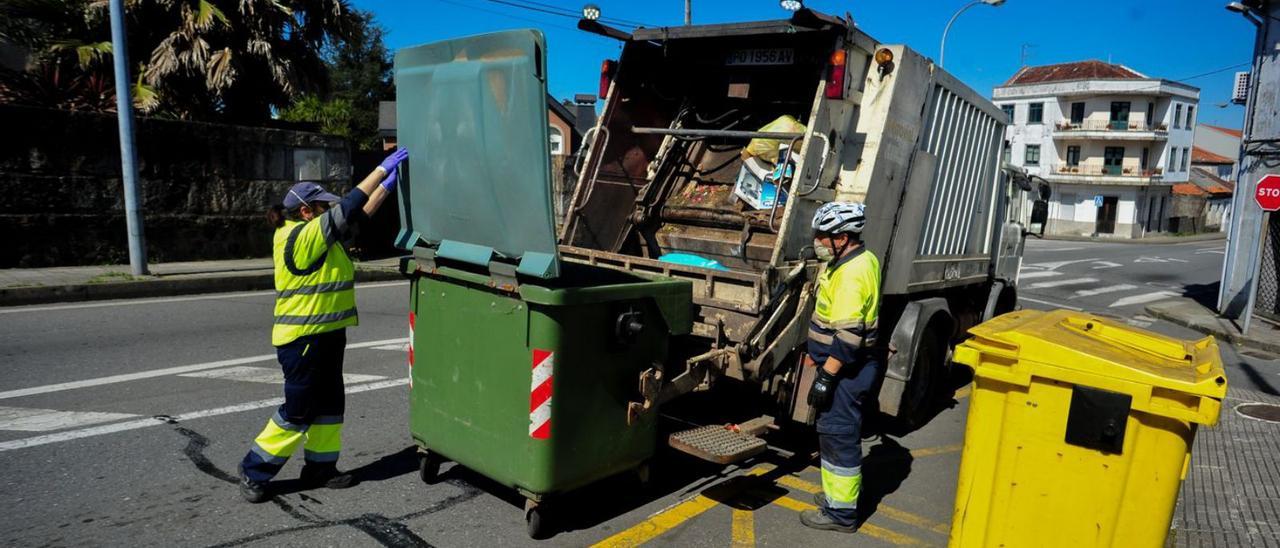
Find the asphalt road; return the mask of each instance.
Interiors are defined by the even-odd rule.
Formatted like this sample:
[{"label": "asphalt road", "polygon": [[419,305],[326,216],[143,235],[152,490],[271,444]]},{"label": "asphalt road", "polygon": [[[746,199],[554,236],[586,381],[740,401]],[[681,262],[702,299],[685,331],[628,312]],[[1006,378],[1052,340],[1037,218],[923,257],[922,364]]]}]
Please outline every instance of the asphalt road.
[{"label": "asphalt road", "polygon": [[[301,491],[294,481],[301,463],[294,459],[280,475],[282,494],[262,506],[242,502],[234,486],[235,465],[279,401],[278,371],[268,339],[271,296],[268,292],[0,309],[0,516],[0,544],[8,546],[83,545],[196,546],[461,546],[482,545],[621,546],[641,544],[693,546],[820,545],[843,542],[846,538],[802,528],[796,518],[820,483],[811,440],[778,442],[778,450],[739,466],[718,467],[665,451],[656,461],[651,485],[643,489],[628,477],[607,480],[561,502],[561,533],[539,544],[526,538],[521,497],[458,466],[445,465],[442,482],[428,486],[417,479],[414,448],[407,431],[406,283],[367,284],[358,289],[362,324],[350,331],[345,370],[349,374],[343,467],[355,471],[363,483],[346,491]],[[865,545],[946,544],[969,392],[962,386],[924,429],[899,438],[885,436],[866,441],[864,510],[872,516],[855,539]],[[1204,243],[1174,247],[1032,241],[1024,272],[1059,272],[1041,280],[1096,279],[1075,285],[1027,288],[1024,306],[1039,308],[1062,304],[1114,315],[1178,337],[1194,337],[1190,331],[1134,316],[1141,306],[1114,301],[1152,291],[1178,291],[1216,277]],[[1279,363],[1223,349],[1232,384],[1275,393]],[[1136,288],[1088,295],[1078,291],[1119,285]],[[1146,262],[1143,257],[1188,261]],[[1103,261],[1122,265],[1095,270]]]}]

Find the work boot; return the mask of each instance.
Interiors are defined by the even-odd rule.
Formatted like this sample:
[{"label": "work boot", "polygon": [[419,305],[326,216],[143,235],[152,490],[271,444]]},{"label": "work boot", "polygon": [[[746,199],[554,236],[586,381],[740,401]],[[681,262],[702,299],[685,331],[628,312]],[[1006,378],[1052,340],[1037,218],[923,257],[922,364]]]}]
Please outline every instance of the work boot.
[{"label": "work boot", "polygon": [[803,511],[800,515],[800,520],[802,524],[808,527],[816,529],[848,533],[853,533],[857,531],[858,527],[857,523],[850,525],[842,525],[834,521],[822,509]]},{"label": "work boot", "polygon": [[265,484],[261,484],[253,481],[248,478],[244,471],[243,466],[239,467],[239,490],[242,497],[247,501],[251,503],[260,503],[265,501],[271,497]]},{"label": "work boot", "polygon": [[345,489],[356,485],[358,481],[353,474],[338,471],[336,467],[324,466],[304,465],[300,477],[301,482],[308,488],[325,487],[331,489]]},{"label": "work boot", "polygon": [[824,492],[816,492],[813,496],[814,505],[820,508],[825,508],[827,504],[827,500]]}]

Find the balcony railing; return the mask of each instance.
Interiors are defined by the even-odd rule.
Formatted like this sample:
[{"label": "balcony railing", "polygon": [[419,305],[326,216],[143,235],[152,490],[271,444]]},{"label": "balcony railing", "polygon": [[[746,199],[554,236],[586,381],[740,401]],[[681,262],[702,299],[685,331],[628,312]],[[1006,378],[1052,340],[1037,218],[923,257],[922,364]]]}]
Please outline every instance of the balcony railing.
[{"label": "balcony railing", "polygon": [[1065,164],[1050,165],[1045,175],[1093,177],[1115,176],[1120,177],[1151,178],[1160,178],[1163,174],[1162,168],[1144,169],[1116,166],[1108,166],[1092,164],[1069,165]]},{"label": "balcony railing", "polygon": [[1153,125],[1134,121],[1115,121],[1107,120],[1087,119],[1080,122],[1060,121],[1055,126],[1055,130],[1059,132],[1078,131],[1115,131],[1138,132],[1168,132],[1168,124],[1162,123]]}]

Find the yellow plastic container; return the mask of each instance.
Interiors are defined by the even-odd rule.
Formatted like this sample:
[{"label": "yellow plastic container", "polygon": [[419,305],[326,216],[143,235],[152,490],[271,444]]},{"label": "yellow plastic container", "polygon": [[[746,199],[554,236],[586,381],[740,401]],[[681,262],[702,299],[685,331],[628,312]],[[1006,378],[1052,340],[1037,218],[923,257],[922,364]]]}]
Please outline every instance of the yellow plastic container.
[{"label": "yellow plastic container", "polygon": [[1165,542],[1182,479],[1186,477],[1197,424],[1216,424],[1227,384],[1214,338],[1193,341],[1179,340],[1077,312],[1024,310],[1003,315],[969,330],[975,337],[957,346],[953,359],[974,369],[975,373],[949,545],[953,547],[1003,546],[1012,547],[1067,546],[1071,548],[1161,546]]}]

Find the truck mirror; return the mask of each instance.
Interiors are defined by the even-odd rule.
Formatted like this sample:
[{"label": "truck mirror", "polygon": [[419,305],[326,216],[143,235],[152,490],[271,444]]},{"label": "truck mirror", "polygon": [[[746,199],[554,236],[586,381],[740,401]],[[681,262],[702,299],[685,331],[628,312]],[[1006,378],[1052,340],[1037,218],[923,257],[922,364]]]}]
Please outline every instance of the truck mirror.
[{"label": "truck mirror", "polygon": [[1050,199],[1052,194],[1050,185],[1044,183],[1040,183],[1039,187],[1040,201],[1046,201]]},{"label": "truck mirror", "polygon": [[1025,234],[1034,234],[1039,237],[1043,237],[1048,215],[1048,200],[1040,199],[1034,201],[1030,218],[1030,230],[1026,231]]}]

